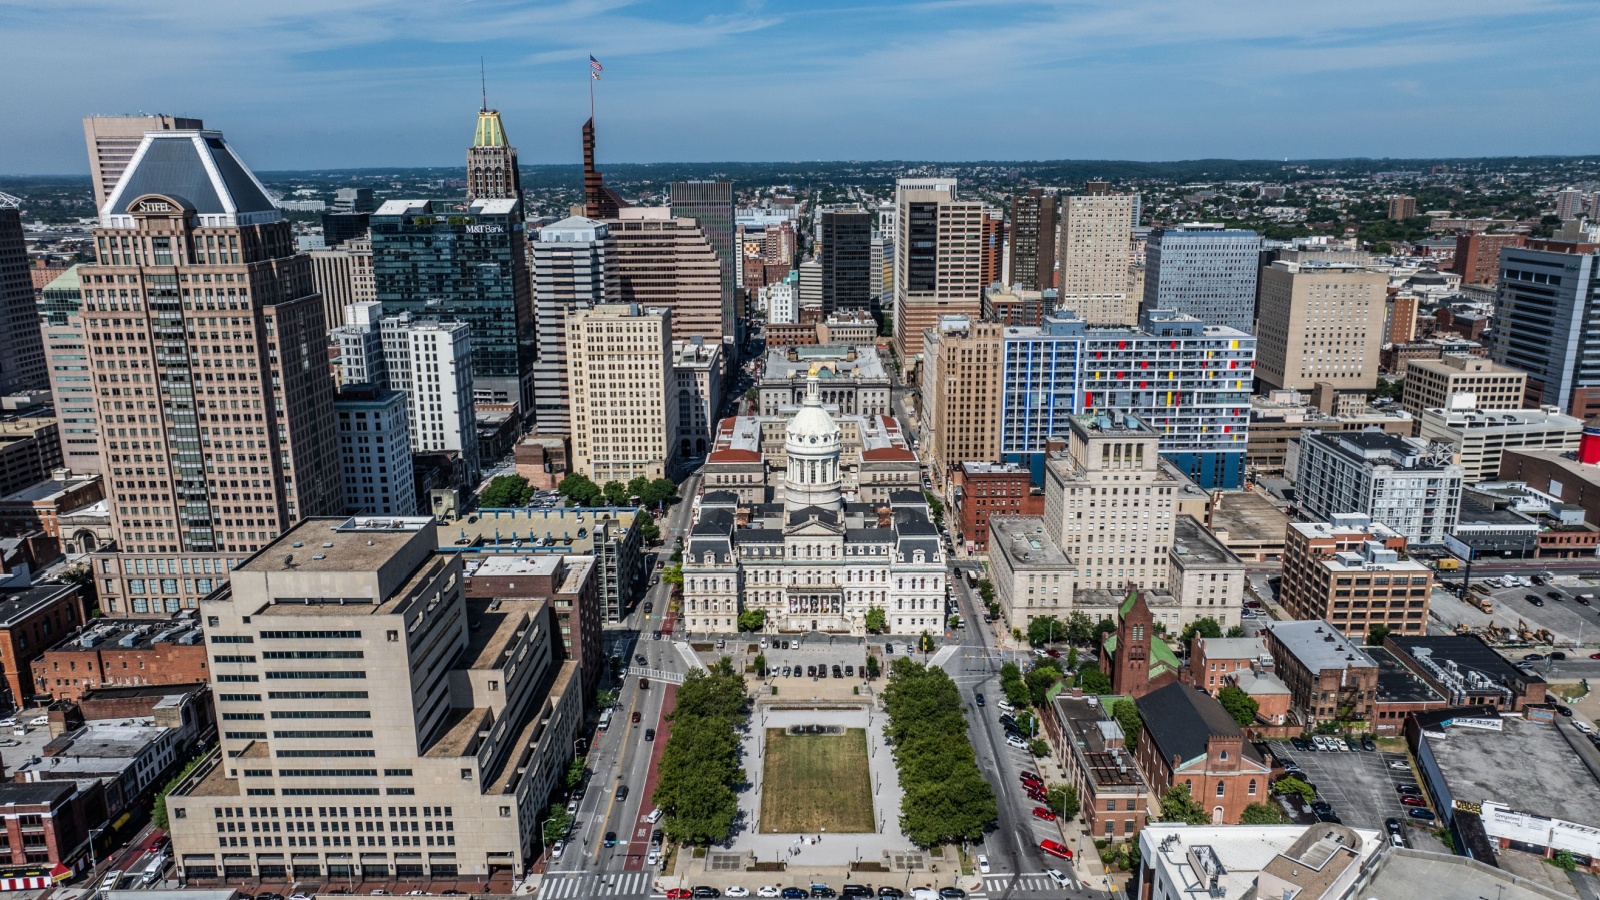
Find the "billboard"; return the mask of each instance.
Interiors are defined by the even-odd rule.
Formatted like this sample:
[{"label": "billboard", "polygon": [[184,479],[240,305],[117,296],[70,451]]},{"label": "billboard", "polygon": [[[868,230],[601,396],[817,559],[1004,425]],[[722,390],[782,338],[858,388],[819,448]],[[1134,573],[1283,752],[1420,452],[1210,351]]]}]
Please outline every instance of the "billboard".
[{"label": "billboard", "polygon": [[1473,557],[1473,548],[1464,543],[1454,536],[1448,534],[1443,536],[1443,545],[1448,552],[1464,561],[1471,561]]}]

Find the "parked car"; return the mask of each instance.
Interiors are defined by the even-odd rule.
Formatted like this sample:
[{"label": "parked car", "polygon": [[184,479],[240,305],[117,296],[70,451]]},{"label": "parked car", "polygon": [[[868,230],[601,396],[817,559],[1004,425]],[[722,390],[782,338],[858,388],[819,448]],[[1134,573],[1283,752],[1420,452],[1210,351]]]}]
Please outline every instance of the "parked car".
[{"label": "parked car", "polygon": [[1361,740],[1361,747],[1363,751],[1370,752],[1376,751],[1376,743],[1370,735],[1368,736],[1364,736]]},{"label": "parked car", "polygon": [[1400,802],[1404,805],[1412,807],[1420,807],[1426,805],[1426,801],[1419,796],[1407,795],[1400,796]]},{"label": "parked car", "polygon": [[1293,737],[1290,742],[1295,749],[1300,752],[1307,752],[1309,748],[1308,744],[1303,738],[1297,737]]},{"label": "parked car", "polygon": [[890,900],[901,900],[905,895],[904,890],[890,886],[879,886],[877,896],[880,898],[890,898]]},{"label": "parked car", "polygon": [[989,874],[992,870],[987,856],[983,854],[978,854],[977,859],[978,870],[980,874]]},{"label": "parked car", "polygon": [[1042,807],[1035,807],[1032,811],[1033,816],[1045,821],[1055,821],[1056,816],[1050,809]]},{"label": "parked car", "polygon": [[1041,850],[1048,854],[1063,859],[1070,860],[1074,857],[1071,850],[1057,841],[1047,839],[1041,841],[1039,845]]},{"label": "parked car", "polygon": [[683,888],[674,888],[666,890],[666,896],[667,900],[690,900],[692,893],[689,889]]},{"label": "parked car", "polygon": [[1567,655],[1561,651],[1555,651],[1547,654],[1547,659],[1554,661],[1564,661],[1567,659]]},{"label": "parked car", "polygon": [[1401,784],[1396,786],[1397,793],[1408,796],[1423,796],[1420,788],[1413,784]]},{"label": "parked car", "polygon": [[1395,770],[1409,770],[1410,768],[1409,764],[1403,761],[1397,760],[1389,762],[1389,768]]},{"label": "parked car", "polygon": [[1593,726],[1586,722],[1575,718],[1571,721],[1576,729],[1585,734],[1592,734],[1594,731]]},{"label": "parked car", "polygon": [[728,888],[724,895],[730,897],[749,897],[751,892],[746,888],[735,885]]},{"label": "parked car", "polygon": [[758,897],[765,898],[776,898],[780,896],[780,890],[778,887],[769,885],[758,888],[756,893]]},{"label": "parked car", "polygon": [[722,896],[722,892],[720,890],[710,886],[697,886],[691,889],[691,898],[705,898],[708,900]]},{"label": "parked car", "polygon": [[1412,818],[1433,822],[1436,818],[1435,814],[1430,810],[1423,808],[1413,808],[1408,811],[1408,815]]}]

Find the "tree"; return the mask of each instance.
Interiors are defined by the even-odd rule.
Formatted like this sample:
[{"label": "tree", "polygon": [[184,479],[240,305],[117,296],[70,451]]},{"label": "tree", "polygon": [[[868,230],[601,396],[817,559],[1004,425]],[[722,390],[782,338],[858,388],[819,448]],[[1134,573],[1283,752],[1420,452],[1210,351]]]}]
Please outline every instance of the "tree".
[{"label": "tree", "polygon": [[1219,702],[1238,725],[1245,726],[1254,723],[1259,709],[1259,703],[1236,685],[1226,685],[1218,693],[1217,698]]},{"label": "tree", "polygon": [[1050,747],[1047,741],[1041,738],[1036,738],[1029,743],[1029,748],[1032,756],[1041,758],[1050,755]]},{"label": "tree", "polygon": [[479,507],[485,509],[508,508],[525,506],[533,491],[526,478],[514,475],[494,477],[479,495]]},{"label": "tree", "polygon": [[891,664],[889,683],[882,692],[882,701],[889,718],[884,733],[893,748],[902,790],[901,828],[918,846],[978,840],[998,817],[998,806],[993,791],[978,769],[976,753],[968,736],[960,692],[947,673],[936,667],[924,666],[907,657],[899,657]]},{"label": "tree", "polygon": [[754,658],[753,663],[757,675],[764,676],[767,670],[767,660],[764,654],[759,654]]},{"label": "tree", "polygon": [[1043,645],[1066,637],[1066,626],[1059,620],[1052,616],[1038,616],[1028,622],[1027,635],[1030,644],[1037,646]]},{"label": "tree", "polygon": [[1086,661],[1078,671],[1079,686],[1088,694],[1097,695],[1109,694],[1112,689],[1112,684],[1109,676],[1099,670],[1093,661]]},{"label": "tree", "polygon": [[590,479],[586,476],[578,473],[573,473],[566,476],[558,483],[556,491],[574,501],[580,506],[596,506],[602,490]]},{"label": "tree", "polygon": [[925,653],[930,653],[934,651],[935,647],[935,642],[933,638],[927,631],[923,631],[918,640],[918,651]]},{"label": "tree", "polygon": [[1573,872],[1577,867],[1576,861],[1570,850],[1563,849],[1557,851],[1551,860],[1551,864],[1562,871],[1569,872]]},{"label": "tree", "polygon": [[883,608],[870,605],[864,616],[864,625],[867,631],[875,634],[884,632],[888,629],[886,612]]},{"label": "tree", "polygon": [[987,578],[983,578],[978,581],[977,588],[979,595],[986,605],[993,604],[995,596],[995,589],[992,582]]},{"label": "tree", "polygon": [[65,583],[74,584],[79,587],[83,602],[92,618],[102,617],[103,613],[99,606],[95,577],[90,566],[85,563],[67,568],[61,573],[61,581]]},{"label": "tree", "polygon": [[614,692],[605,690],[597,690],[594,700],[594,705],[596,709],[606,709],[615,705],[618,696]]},{"label": "tree", "polygon": [[1241,626],[1236,625],[1229,628],[1225,636],[1228,638],[1242,638],[1247,636],[1246,630]]},{"label": "tree", "polygon": [[639,510],[634,524],[639,528],[642,541],[647,544],[655,544],[660,538],[660,529],[651,513],[646,510]]},{"label": "tree", "polygon": [[1067,669],[1071,671],[1076,671],[1079,661],[1079,652],[1076,646],[1069,647],[1066,659],[1067,661]]},{"label": "tree", "polygon": [[1186,625],[1180,634],[1180,642],[1184,647],[1188,647],[1195,636],[1210,638],[1219,638],[1223,636],[1223,631],[1219,623],[1213,617],[1203,617]]},{"label": "tree", "polygon": [[944,510],[944,505],[932,492],[924,490],[923,494],[935,523],[940,530],[943,530]]},{"label": "tree", "polygon": [[569,790],[575,788],[583,779],[587,773],[584,757],[577,757],[570,762],[565,777],[565,785]]},{"label": "tree", "polygon": [[748,717],[748,699],[743,675],[733,671],[726,656],[708,671],[692,671],[678,689],[677,704],[669,719],[673,724],[659,763],[657,785],[652,801],[665,812],[663,830],[674,841],[703,845],[727,839],[738,811],[734,787],[745,783],[745,773],[740,767],[739,733]]},{"label": "tree", "polygon": [[1273,784],[1273,790],[1280,794],[1296,796],[1305,804],[1309,804],[1316,799],[1315,789],[1308,783],[1298,778],[1292,777],[1283,777]]},{"label": "tree", "polygon": [[1210,814],[1192,797],[1187,784],[1177,784],[1169,788],[1163,793],[1161,801],[1161,822],[1179,822],[1191,825],[1208,824],[1211,820]]},{"label": "tree", "polygon": [[1008,662],[1002,666],[1000,673],[1000,684],[1008,702],[1019,708],[1027,706],[1030,701],[1030,695],[1027,686],[1022,677],[1020,668],[1014,663]]},{"label": "tree", "polygon": [[764,627],[766,615],[765,609],[747,609],[739,613],[737,620],[738,630],[746,632],[754,632],[759,631]]},{"label": "tree", "polygon": [[1142,730],[1142,718],[1134,701],[1128,698],[1121,698],[1114,703],[1111,710],[1112,716],[1123,730],[1125,745],[1131,750],[1135,748]]},{"label": "tree", "polygon": [[564,838],[571,827],[574,818],[562,806],[552,806],[549,811],[549,818],[545,820],[543,828],[544,843],[548,845]]},{"label": "tree", "polygon": [[641,474],[630,480],[627,484],[627,490],[630,498],[637,498],[642,504],[646,495],[649,490],[650,480]]},{"label": "tree", "polygon": [[866,658],[864,667],[866,676],[873,679],[877,678],[880,672],[880,666],[877,656],[869,654]]},{"label": "tree", "polygon": [[609,505],[615,507],[622,507],[628,505],[629,495],[627,486],[619,481],[613,480],[607,482],[602,490],[604,498]]},{"label": "tree", "polygon": [[1367,646],[1382,646],[1392,630],[1386,624],[1378,623],[1372,625],[1369,629],[1367,639]]},{"label": "tree", "polygon": [[648,482],[644,489],[639,495],[645,505],[657,506],[671,503],[677,499],[677,485],[668,478],[658,478]]},{"label": "tree", "polygon": [[1046,792],[1046,806],[1059,817],[1065,819],[1070,819],[1076,816],[1080,809],[1080,801],[1075,787],[1065,783],[1058,783],[1049,786]]},{"label": "tree", "polygon": [[1048,701],[1049,690],[1054,687],[1060,679],[1062,674],[1058,668],[1045,667],[1042,663],[1024,676],[1024,681],[1027,688],[1031,705],[1043,707]]},{"label": "tree", "polygon": [[1247,805],[1241,812],[1240,825],[1276,825],[1289,824],[1288,820],[1280,808],[1273,804],[1257,802]]},{"label": "tree", "polygon": [[1068,618],[1065,624],[1066,628],[1065,639],[1070,643],[1076,645],[1085,645],[1091,643],[1095,638],[1095,622],[1084,613],[1080,611],[1074,611]]},{"label": "tree", "polygon": [[1374,397],[1380,399],[1388,399],[1397,401],[1401,398],[1403,391],[1403,380],[1390,380],[1380,376],[1377,380],[1377,385]]},{"label": "tree", "polygon": [[663,569],[661,579],[665,583],[672,585],[681,585],[683,582],[682,562],[675,561]]},{"label": "tree", "polygon": [[1094,643],[1100,644],[1104,636],[1113,633],[1117,630],[1117,626],[1115,622],[1108,618],[1097,621],[1094,627]]}]

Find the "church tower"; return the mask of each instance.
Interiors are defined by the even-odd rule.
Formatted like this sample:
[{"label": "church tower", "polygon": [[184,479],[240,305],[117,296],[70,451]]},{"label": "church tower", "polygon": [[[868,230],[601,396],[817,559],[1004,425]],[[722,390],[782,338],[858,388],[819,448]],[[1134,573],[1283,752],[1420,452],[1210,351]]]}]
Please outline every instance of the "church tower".
[{"label": "church tower", "polygon": [[1138,698],[1150,691],[1152,641],[1160,639],[1153,634],[1153,617],[1142,591],[1132,590],[1129,600],[1124,602],[1117,632],[1117,643],[1114,656],[1108,656],[1114,662],[1111,676],[1113,693]]},{"label": "church tower", "polygon": [[818,373],[813,369],[808,376],[806,394],[801,408],[787,425],[785,449],[787,464],[785,483],[785,511],[790,513],[806,507],[818,507],[837,514],[842,511],[842,486],[840,469],[841,433],[837,424],[823,407],[818,392]]},{"label": "church tower", "polygon": [[479,111],[473,144],[467,152],[467,201],[483,199],[521,199],[520,179],[516,149],[510,145],[498,110],[487,109],[487,104]]}]

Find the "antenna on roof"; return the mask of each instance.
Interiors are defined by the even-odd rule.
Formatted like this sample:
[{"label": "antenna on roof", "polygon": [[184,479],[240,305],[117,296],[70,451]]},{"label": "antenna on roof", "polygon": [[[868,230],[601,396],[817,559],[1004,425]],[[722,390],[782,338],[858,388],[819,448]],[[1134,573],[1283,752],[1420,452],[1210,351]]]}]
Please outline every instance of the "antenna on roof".
[{"label": "antenna on roof", "polygon": [[482,91],[482,111],[487,112],[486,85],[486,72],[484,64],[484,58],[480,55],[480,76]]}]

